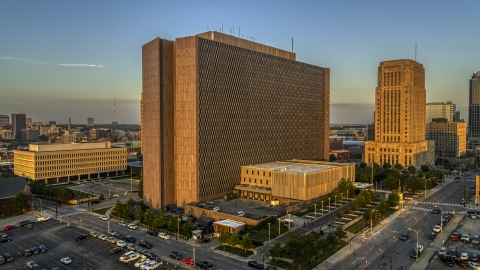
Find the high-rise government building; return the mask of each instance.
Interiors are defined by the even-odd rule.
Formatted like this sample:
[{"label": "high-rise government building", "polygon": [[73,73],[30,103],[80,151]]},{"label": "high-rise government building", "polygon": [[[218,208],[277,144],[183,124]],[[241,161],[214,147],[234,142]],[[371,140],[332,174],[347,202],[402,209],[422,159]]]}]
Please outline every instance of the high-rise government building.
[{"label": "high-rise government building", "polygon": [[425,140],[426,103],[425,72],[423,65],[412,60],[402,60],[381,61],[378,71],[378,81],[375,94],[375,141],[366,141],[364,159],[366,163],[375,163],[379,164],[388,163],[392,165],[399,164],[405,167],[412,165],[418,168],[424,164],[434,164],[434,142]]},{"label": "high-rise government building", "polygon": [[221,33],[212,31],[193,36],[177,38],[173,41],[157,38],[142,46],[142,67],[143,79],[141,115],[143,160],[144,194],[146,204],[158,208],[173,204],[179,205],[213,199],[232,191],[239,182],[240,166],[292,159],[326,160],[329,154],[329,69],[298,62],[294,53]]},{"label": "high-rise government building", "polygon": [[480,144],[480,71],[475,74],[473,74],[470,80],[469,89],[469,110],[468,131],[468,148],[471,149],[479,148]]},{"label": "high-rise government building", "polygon": [[12,115],[12,128],[14,132],[15,136],[15,139],[22,139],[22,129],[26,129],[26,115],[22,113],[17,112],[13,114]]}]

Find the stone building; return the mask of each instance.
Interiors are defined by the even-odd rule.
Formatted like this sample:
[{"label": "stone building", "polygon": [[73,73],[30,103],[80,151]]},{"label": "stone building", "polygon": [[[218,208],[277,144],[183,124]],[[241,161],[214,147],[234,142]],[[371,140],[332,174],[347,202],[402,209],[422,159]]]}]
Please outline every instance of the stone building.
[{"label": "stone building", "polygon": [[466,154],[467,145],[466,140],[467,139],[466,134],[467,128],[465,122],[449,122],[444,118],[440,118],[444,121],[439,121],[435,119],[428,126],[428,140],[432,140],[435,141],[435,152],[437,156],[448,157],[458,157],[462,156]]}]

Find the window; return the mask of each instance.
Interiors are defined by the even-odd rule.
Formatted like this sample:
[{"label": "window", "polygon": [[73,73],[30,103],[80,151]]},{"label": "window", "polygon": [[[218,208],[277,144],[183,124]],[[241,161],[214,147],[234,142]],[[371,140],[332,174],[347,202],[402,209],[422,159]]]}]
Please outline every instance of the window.
[{"label": "window", "polygon": [[246,170],[246,174],[248,174],[248,170]]},{"label": "window", "polygon": [[262,184],[262,182],[264,181],[260,180],[260,184]]},{"label": "window", "polygon": [[266,185],[268,185],[268,180],[266,180]]}]

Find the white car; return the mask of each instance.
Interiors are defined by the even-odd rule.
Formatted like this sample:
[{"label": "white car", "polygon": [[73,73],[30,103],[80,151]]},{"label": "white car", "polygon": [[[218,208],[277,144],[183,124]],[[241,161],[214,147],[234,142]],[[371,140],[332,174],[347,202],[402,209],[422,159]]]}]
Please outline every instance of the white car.
[{"label": "white car", "polygon": [[67,265],[72,263],[72,260],[68,257],[63,257],[65,258],[61,258],[60,261],[62,264]]},{"label": "white car", "polygon": [[107,240],[107,236],[103,235],[99,235],[98,238],[99,239],[104,241]]},{"label": "white car", "polygon": [[117,223],[121,226],[126,227],[127,225],[128,224],[124,221],[120,221]]},{"label": "white car", "polygon": [[41,217],[37,217],[36,221],[39,222],[47,221],[51,219],[50,217],[40,216]]},{"label": "white car", "polygon": [[142,269],[147,270],[151,270],[159,268],[162,264],[161,262],[151,261],[152,262],[148,264]]},{"label": "white car", "polygon": [[476,270],[480,269],[480,264],[476,262],[468,262],[468,264],[470,267],[471,268],[475,270]]},{"label": "white car", "polygon": [[459,257],[463,260],[468,261],[470,256],[469,257],[469,253],[463,252],[465,253],[461,253],[461,257]]},{"label": "white car", "polygon": [[116,244],[118,247],[122,247],[122,248],[126,246],[126,243],[124,241],[120,240],[119,239],[116,243]]},{"label": "white car", "polygon": [[136,224],[130,223],[130,225],[129,223],[127,227],[130,229],[134,230],[138,229],[138,226]]},{"label": "white car", "polygon": [[165,239],[165,240],[169,240],[170,238],[170,236],[168,234],[164,233],[158,233],[158,238]]},{"label": "white car", "polygon": [[144,270],[148,268],[146,267],[151,267],[156,264],[156,261],[152,260],[149,260],[148,262],[141,265],[140,268],[142,270]]},{"label": "white car", "polygon": [[116,232],[112,230],[108,230],[106,231],[107,235],[114,236],[116,235]]},{"label": "white car", "polygon": [[90,236],[94,237],[95,238],[96,238],[100,235],[96,232],[90,232]]},{"label": "white car", "polygon": [[149,261],[149,259],[145,258],[143,259],[141,259],[134,264],[134,267],[138,268],[143,264]]},{"label": "white car", "polygon": [[433,231],[437,233],[441,232],[441,227],[439,225],[435,225],[433,229]]},{"label": "white car", "polygon": [[236,214],[236,215],[241,217],[244,216],[245,216],[245,215],[244,211],[238,211]]},{"label": "white car", "polygon": [[106,221],[108,221],[109,218],[106,216],[100,216],[100,219]]}]

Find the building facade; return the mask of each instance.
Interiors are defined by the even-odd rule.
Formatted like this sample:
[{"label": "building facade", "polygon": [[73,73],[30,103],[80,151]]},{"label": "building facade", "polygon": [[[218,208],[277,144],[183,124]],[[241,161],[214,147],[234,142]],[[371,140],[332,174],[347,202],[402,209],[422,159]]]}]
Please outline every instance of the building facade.
[{"label": "building facade", "polygon": [[0,115],[0,129],[5,125],[10,123],[9,120],[9,116],[7,115]]},{"label": "building facade", "polygon": [[427,103],[426,106],[426,131],[428,135],[428,125],[433,121],[431,120],[439,118],[443,118],[447,119],[447,122],[455,122],[460,120],[458,119],[457,121],[456,116],[456,105],[451,102],[452,101],[449,101],[445,102],[437,102]]},{"label": "building facade", "polygon": [[471,149],[479,148],[480,144],[480,71],[475,74],[473,74],[469,84],[469,110],[468,131],[468,148]]},{"label": "building facade", "polygon": [[87,118],[86,121],[86,125],[89,126],[94,126],[94,118]]},{"label": "building facade", "polygon": [[12,115],[12,128],[15,134],[15,139],[21,139],[22,133],[22,129],[26,129],[26,115],[18,112],[17,112],[13,114]]},{"label": "building facade", "polygon": [[300,160],[291,160],[289,161],[281,161],[245,166],[241,166],[240,180],[240,185],[235,186],[235,190],[240,193],[240,196],[253,199],[266,201],[277,200],[287,201],[291,200],[302,201],[309,201],[318,197],[331,193],[337,187],[341,180],[354,181],[355,175],[355,163],[342,163]]},{"label": "building facade", "polygon": [[28,151],[14,150],[14,173],[35,181],[44,181],[47,183],[52,183],[76,180],[105,177],[122,174],[126,169],[127,155],[126,148],[111,148],[110,142],[106,142],[52,144],[42,143],[34,143],[29,145]]},{"label": "building facade", "polygon": [[1,134],[1,138],[7,140],[13,140],[15,139],[15,135],[14,131],[8,130],[2,130],[0,133]]},{"label": "building facade", "polygon": [[435,140],[435,152],[437,156],[452,157],[458,157],[462,156],[466,154],[466,145],[467,147],[466,138],[466,134],[467,128],[465,122],[449,122],[445,121],[435,121],[429,124],[428,140]]},{"label": "building facade", "polygon": [[426,102],[425,77],[425,71],[422,65],[412,60],[393,60],[381,62],[378,71],[378,82],[375,95],[375,141],[366,141],[364,159],[365,163],[375,163],[379,164],[388,163],[392,165],[399,164],[405,167],[411,165],[418,168],[423,164],[434,164],[434,142],[425,140]]},{"label": "building facade", "polygon": [[22,129],[21,134],[22,134],[21,137],[22,140],[34,141],[38,141],[39,139],[40,134],[39,130],[35,129],[28,128],[26,129]]},{"label": "building facade", "polygon": [[182,205],[191,202],[213,199],[231,191],[238,183],[238,171],[240,166],[295,158],[308,159],[328,159],[329,111],[329,69],[297,62],[293,53],[217,32],[208,32],[194,36],[179,38],[173,41],[156,38],[142,47],[143,88],[142,95],[142,144],[144,168],[144,186],[150,187],[144,191],[145,202],[157,208],[171,204]]}]

